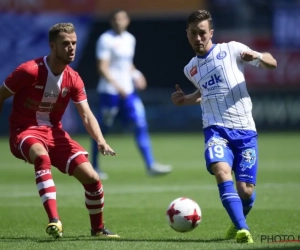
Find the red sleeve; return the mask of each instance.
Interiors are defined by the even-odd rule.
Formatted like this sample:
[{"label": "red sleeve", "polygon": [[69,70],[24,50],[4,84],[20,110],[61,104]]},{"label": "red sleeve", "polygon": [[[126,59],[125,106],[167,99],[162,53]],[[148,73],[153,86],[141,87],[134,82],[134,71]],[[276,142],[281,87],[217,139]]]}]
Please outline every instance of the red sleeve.
[{"label": "red sleeve", "polygon": [[32,75],[29,73],[27,68],[25,64],[22,64],[16,68],[6,79],[4,82],[5,87],[11,92],[14,94],[18,92],[32,84]]},{"label": "red sleeve", "polygon": [[71,98],[73,101],[73,102],[77,103],[88,100],[87,99],[87,97],[85,87],[83,82],[80,76],[78,74],[77,77],[73,86],[74,86],[71,92]]}]

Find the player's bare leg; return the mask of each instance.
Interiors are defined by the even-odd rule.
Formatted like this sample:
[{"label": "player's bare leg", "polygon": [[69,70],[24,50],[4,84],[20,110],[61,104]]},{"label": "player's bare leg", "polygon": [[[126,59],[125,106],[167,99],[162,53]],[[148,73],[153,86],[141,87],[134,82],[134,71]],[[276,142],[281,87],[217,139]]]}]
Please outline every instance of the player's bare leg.
[{"label": "player's bare leg", "polygon": [[246,217],[252,208],[254,204],[254,201],[256,197],[256,193],[254,189],[255,187],[255,185],[254,184],[238,181],[237,180],[236,185],[237,191],[242,201],[243,205],[243,210],[245,217]]},{"label": "player's bare leg", "polygon": [[42,201],[44,207],[49,219],[49,224],[47,225],[46,232],[54,238],[58,238],[62,237],[63,231],[61,222],[58,215],[56,199],[56,188],[54,182],[52,178],[51,169],[51,162],[47,151],[42,142],[34,137],[30,137],[24,141],[21,149],[24,155],[28,155],[30,160],[34,165],[36,181],[37,188]]},{"label": "player's bare leg", "polygon": [[104,236],[114,238],[119,238],[118,235],[105,228],[103,220],[104,196],[103,188],[102,184],[99,179],[99,176],[92,166],[89,162],[83,162],[76,167],[73,173],[73,175],[83,186],[85,190],[85,204],[88,210],[90,218],[91,228],[91,236]]}]

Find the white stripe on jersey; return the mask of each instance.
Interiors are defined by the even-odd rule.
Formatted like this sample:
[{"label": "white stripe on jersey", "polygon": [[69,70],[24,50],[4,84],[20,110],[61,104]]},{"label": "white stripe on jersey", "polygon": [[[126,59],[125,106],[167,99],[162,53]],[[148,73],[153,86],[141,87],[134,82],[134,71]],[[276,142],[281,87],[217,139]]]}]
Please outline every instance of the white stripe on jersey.
[{"label": "white stripe on jersey", "polygon": [[13,92],[10,88],[6,86],[5,82],[3,82],[4,87],[8,90],[10,91],[8,92],[12,92],[10,93],[15,94],[15,92]]},{"label": "white stripe on jersey", "polygon": [[[216,44],[207,55],[203,57],[197,56],[192,59],[184,68],[184,73],[189,80],[201,91],[202,99],[201,103],[203,124],[203,128],[213,125],[217,125],[229,128],[249,130],[256,130],[254,121],[252,115],[252,103],[247,90],[244,74],[244,63],[239,56],[242,52],[250,50],[248,47],[243,44],[236,42]],[[249,63],[254,66],[258,66],[260,64],[255,60]]]},{"label": "white stripe on jersey", "polygon": [[[40,104],[39,109],[36,113],[36,117],[38,125],[46,125],[52,127],[52,125],[50,121],[50,115],[51,111],[48,112],[44,110],[51,110],[52,108],[55,104],[56,103],[60,93],[63,76],[64,72],[60,75],[56,76],[52,73],[46,61],[46,57],[44,57],[44,62],[46,67],[48,71],[47,79],[44,90],[43,96]],[[43,110],[44,111],[39,111],[39,110]]]}]

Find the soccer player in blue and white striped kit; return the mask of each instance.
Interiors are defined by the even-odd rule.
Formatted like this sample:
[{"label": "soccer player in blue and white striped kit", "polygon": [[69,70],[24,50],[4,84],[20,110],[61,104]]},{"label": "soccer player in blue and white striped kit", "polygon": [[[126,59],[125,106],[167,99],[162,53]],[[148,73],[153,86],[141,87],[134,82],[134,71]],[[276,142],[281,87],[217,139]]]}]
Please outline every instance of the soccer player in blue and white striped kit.
[{"label": "soccer player in blue and white striped kit", "polygon": [[[110,16],[110,22],[112,29],[105,32],[99,37],[96,47],[96,56],[98,63],[97,65],[100,77],[97,89],[99,96],[98,120],[101,126],[103,134],[106,134],[110,128],[114,123],[116,116],[120,114],[124,125],[133,125],[136,144],[142,156],[148,174],[152,176],[167,174],[171,172],[172,168],[170,165],[166,165],[156,162],[153,155],[145,112],[143,104],[140,98],[136,93],[136,89],[142,89],[146,88],[146,80],[142,73],[134,67],[133,60],[135,50],[136,38],[126,30],[131,20],[125,10],[120,9],[112,12]],[[107,174],[101,171],[98,161],[98,152],[97,145],[93,140],[92,145],[92,163],[94,168],[98,173],[102,180],[108,178]]]},{"label": "soccer player in blue and white striped kit", "polygon": [[[277,68],[277,62],[270,53],[260,53],[253,50],[241,43],[233,41],[226,43],[213,44],[212,39],[214,30],[211,14],[205,10],[199,10],[190,14],[187,20],[187,34],[188,40],[196,55],[191,60],[184,68],[184,74],[198,89],[190,95],[185,95],[177,84],[176,91],[172,95],[172,100],[175,105],[189,105],[200,103],[202,111],[203,128],[205,141],[205,149],[204,154],[208,171],[216,178],[221,201],[232,222],[225,234],[225,239],[235,239],[240,243],[252,243],[253,240],[245,218],[253,206],[256,196],[255,189],[258,163],[257,134],[255,125],[252,115],[252,103],[247,90],[244,74],[244,64],[248,63],[253,66],[269,69]],[[235,190],[232,173],[234,173],[236,184]]]}]

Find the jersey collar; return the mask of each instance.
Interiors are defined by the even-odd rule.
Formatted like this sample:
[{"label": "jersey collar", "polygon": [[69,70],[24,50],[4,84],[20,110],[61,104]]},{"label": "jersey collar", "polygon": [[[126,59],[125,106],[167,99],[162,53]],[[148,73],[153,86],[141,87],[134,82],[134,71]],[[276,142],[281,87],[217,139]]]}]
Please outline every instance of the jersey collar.
[{"label": "jersey collar", "polygon": [[217,44],[213,44],[213,45],[209,51],[203,56],[197,55],[197,58],[205,59],[215,47],[216,45]]}]

